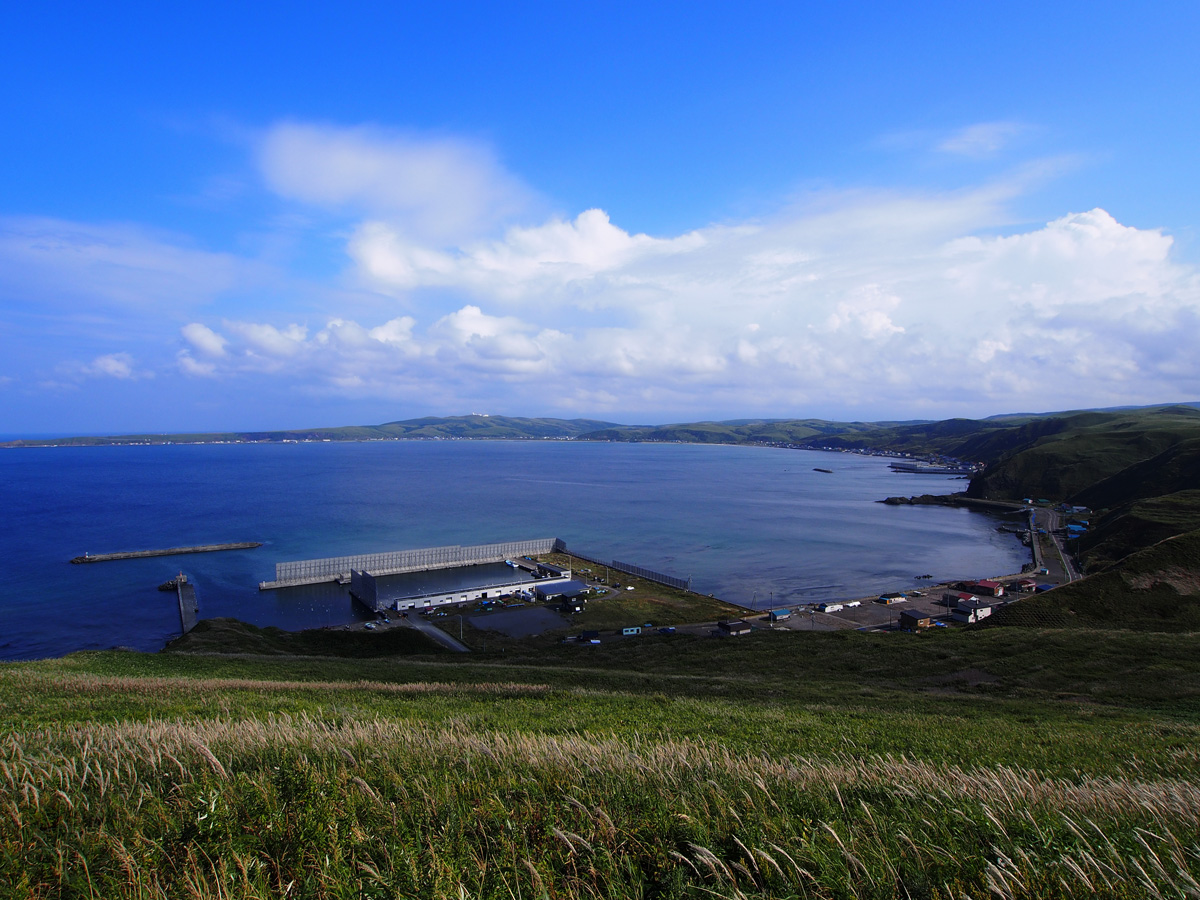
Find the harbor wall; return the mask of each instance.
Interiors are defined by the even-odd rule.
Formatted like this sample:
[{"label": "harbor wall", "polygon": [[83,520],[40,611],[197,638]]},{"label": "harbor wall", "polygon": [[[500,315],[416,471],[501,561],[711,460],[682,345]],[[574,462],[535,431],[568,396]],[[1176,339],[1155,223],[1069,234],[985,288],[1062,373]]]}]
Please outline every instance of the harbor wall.
[{"label": "harbor wall", "polygon": [[566,547],[557,537],[540,539],[471,546],[458,545],[277,563],[275,581],[260,583],[260,590],[333,581],[350,577],[354,571],[370,572],[373,576],[391,575],[503,561],[514,557],[551,553]]}]

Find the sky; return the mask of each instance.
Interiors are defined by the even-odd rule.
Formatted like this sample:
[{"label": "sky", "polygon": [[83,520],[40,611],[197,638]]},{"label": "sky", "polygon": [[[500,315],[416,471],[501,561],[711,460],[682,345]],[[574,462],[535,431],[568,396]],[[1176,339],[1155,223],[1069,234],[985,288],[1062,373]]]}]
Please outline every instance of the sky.
[{"label": "sky", "polygon": [[4,12],[0,48],[0,435],[322,428],[469,413],[592,418],[634,424],[741,418],[930,419],[1200,400],[1200,53],[1200,5],[1193,3],[811,3],[22,3]]}]

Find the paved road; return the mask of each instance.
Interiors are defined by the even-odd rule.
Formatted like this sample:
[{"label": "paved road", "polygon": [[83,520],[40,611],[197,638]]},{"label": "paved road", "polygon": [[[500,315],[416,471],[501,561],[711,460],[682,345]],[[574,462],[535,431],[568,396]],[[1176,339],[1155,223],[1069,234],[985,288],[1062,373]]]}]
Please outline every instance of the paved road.
[{"label": "paved road", "polygon": [[1043,548],[1043,566],[1049,570],[1048,575],[1039,575],[1038,579],[1047,583],[1066,584],[1081,577],[1072,564],[1069,556],[1062,546],[1062,539],[1059,533],[1061,522],[1058,512],[1052,509],[1040,508],[1035,511],[1035,520],[1037,527],[1046,531],[1047,535],[1039,535]]}]

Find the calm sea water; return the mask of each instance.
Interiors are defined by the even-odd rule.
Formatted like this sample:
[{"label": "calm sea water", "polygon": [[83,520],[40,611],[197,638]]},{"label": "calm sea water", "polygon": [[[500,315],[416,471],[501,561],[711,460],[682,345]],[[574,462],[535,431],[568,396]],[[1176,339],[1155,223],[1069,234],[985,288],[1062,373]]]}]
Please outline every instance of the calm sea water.
[{"label": "calm sea water", "polygon": [[[913,576],[976,577],[1020,571],[1026,550],[986,515],[956,509],[888,506],[873,502],[886,496],[958,491],[963,481],[890,472],[884,459],[842,454],[719,446],[537,442],[383,442],[268,445],[216,445],[6,450],[0,454],[0,659],[32,658],[117,646],[156,651],[179,630],[174,594],[155,589],[182,568],[196,583],[201,617],[232,616],[254,623],[292,629],[348,622],[359,616],[343,588],[324,586],[259,593],[257,583],[272,578],[276,561],[454,544],[469,544],[556,536],[593,557],[619,560],[693,579],[693,589],[756,607],[858,595],[913,586]],[[67,560],[79,554],[251,540],[265,543],[253,550],[77,565]]]}]

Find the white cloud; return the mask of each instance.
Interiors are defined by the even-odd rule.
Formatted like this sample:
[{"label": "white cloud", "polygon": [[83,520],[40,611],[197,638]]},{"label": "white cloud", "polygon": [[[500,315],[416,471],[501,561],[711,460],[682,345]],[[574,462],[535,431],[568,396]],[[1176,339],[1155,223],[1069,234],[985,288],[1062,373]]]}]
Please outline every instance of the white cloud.
[{"label": "white cloud", "polygon": [[[1102,209],[1074,214],[1005,237],[971,236],[1001,221],[1003,190],[945,196],[855,196],[759,222],[707,228],[670,239],[630,234],[596,211],[507,232],[501,241],[467,244],[448,253],[403,239],[385,228],[359,230],[351,244],[365,276],[421,300],[422,313],[374,324],[332,317],[316,335],[294,326],[227,321],[228,355],[212,359],[219,371],[254,368],[290,373],[322,391],[434,402],[439,396],[518,410],[555,405],[578,412],[587,401],[634,416],[670,410],[704,416],[715,408],[765,414],[948,415],[1162,400],[1200,391],[1200,363],[1187,348],[1200,345],[1200,283],[1194,270],[1173,262],[1169,235],[1123,225]],[[411,264],[423,252],[434,264]]]},{"label": "white cloud", "polygon": [[962,129],[941,141],[936,148],[942,152],[974,158],[984,158],[996,155],[1014,139],[1028,130],[1026,126],[1015,122],[1000,121],[1000,122],[977,123]]},{"label": "white cloud", "polygon": [[120,352],[98,356],[89,363],[81,367],[80,371],[83,375],[91,377],[109,377],[121,380],[153,377],[153,373],[145,371],[139,371],[135,369],[133,357],[128,353]]},{"label": "white cloud", "polygon": [[404,233],[435,241],[465,238],[488,229],[526,208],[532,195],[528,188],[504,169],[486,145],[458,138],[435,138],[401,134],[370,127],[351,128],[282,122],[268,130],[259,147],[259,163],[268,185],[282,196],[315,206],[380,216]]},{"label": "white cloud", "polygon": [[268,324],[240,322],[227,322],[225,326],[240,336],[251,353],[270,358],[285,358],[294,356],[301,350],[307,336],[307,328],[296,324],[290,324],[282,330]]},{"label": "white cloud", "polygon": [[193,348],[210,357],[220,357],[225,355],[225,350],[228,340],[201,323],[190,323],[182,328],[181,332],[183,336]]},{"label": "white cloud", "polygon": [[210,361],[200,361],[195,359],[187,349],[177,352],[177,362],[181,371],[188,375],[200,377],[214,377],[217,373],[216,363]]},{"label": "white cloud", "polygon": [[704,238],[696,232],[670,240],[629,233],[612,224],[604,210],[592,209],[582,213],[573,221],[553,220],[539,227],[511,227],[502,240],[474,243],[454,253],[438,251],[406,239],[398,230],[382,222],[369,222],[360,227],[349,243],[349,252],[371,284],[382,289],[407,290],[425,285],[457,287],[490,295],[503,294],[513,298],[528,294],[530,287],[566,289],[648,258],[689,252],[703,246]]},{"label": "white cloud", "polygon": [[228,254],[214,253],[191,247],[185,239],[123,224],[87,224],[47,218],[0,218],[0,284],[11,302],[24,306],[77,308],[84,303],[90,311],[113,310],[143,314],[149,310],[159,311],[198,306],[237,285],[255,282],[259,267]]}]

